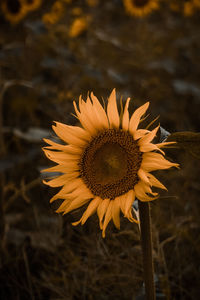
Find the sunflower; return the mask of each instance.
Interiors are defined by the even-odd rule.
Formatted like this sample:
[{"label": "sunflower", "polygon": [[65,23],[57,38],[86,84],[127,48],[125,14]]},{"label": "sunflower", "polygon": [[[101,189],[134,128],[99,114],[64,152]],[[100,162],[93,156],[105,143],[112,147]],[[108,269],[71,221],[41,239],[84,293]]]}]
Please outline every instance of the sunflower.
[{"label": "sunflower", "polygon": [[52,6],[50,12],[43,15],[42,19],[45,25],[46,23],[47,27],[49,25],[53,25],[59,22],[61,18],[62,18],[64,14],[65,8],[62,2],[60,1],[56,1]]},{"label": "sunflower", "polygon": [[27,13],[27,10],[22,0],[5,0],[7,1],[2,1],[1,6],[2,11],[6,20],[8,20],[10,23],[15,24],[19,23],[22,19],[24,19]]},{"label": "sunflower", "polygon": [[158,9],[159,7],[158,2],[160,1],[158,0],[123,0],[124,5],[126,10],[128,14],[135,16],[142,17],[149,14],[150,13],[154,10]]},{"label": "sunflower", "polygon": [[70,36],[68,37],[75,38],[79,36],[84,32],[87,30],[88,26],[88,21],[91,19],[87,17],[77,17],[72,23],[69,29],[68,35]]},{"label": "sunflower", "polygon": [[170,144],[169,142],[154,144],[152,142],[159,128],[159,126],[151,131],[144,129],[138,129],[138,125],[144,119],[141,119],[149,107],[149,101],[140,107],[129,117],[128,107],[129,107],[130,98],[128,98],[120,116],[118,111],[116,99],[116,92],[114,88],[108,99],[107,108],[107,113],[93,93],[88,96],[85,102],[80,95],[79,102],[79,109],[74,101],[74,106],[76,115],[80,122],[82,127],[67,125],[57,122],[52,127],[56,134],[65,144],[59,144],[50,140],[44,139],[49,145],[43,148],[46,155],[49,159],[57,163],[57,165],[42,171],[49,172],[58,172],[62,174],[44,183],[52,187],[62,187],[60,191],[51,198],[50,203],[58,199],[64,200],[56,212],[65,214],[88,203],[87,208],[78,222],[72,223],[74,226],[80,223],[83,225],[90,216],[97,211],[100,227],[102,230],[102,236],[105,237],[105,231],[108,224],[112,219],[116,227],[120,229],[120,210],[130,222],[139,222],[132,216],[132,205],[136,197],[141,201],[150,201],[157,198],[159,194],[152,191],[152,186],[163,189],[166,189],[164,185],[149,172],[172,167],[178,167],[178,164],[170,162],[163,157],[164,153],[161,148]]},{"label": "sunflower", "polygon": [[183,12],[185,16],[191,16],[196,12],[196,8],[200,8],[200,0],[186,0],[188,1],[184,1]]}]

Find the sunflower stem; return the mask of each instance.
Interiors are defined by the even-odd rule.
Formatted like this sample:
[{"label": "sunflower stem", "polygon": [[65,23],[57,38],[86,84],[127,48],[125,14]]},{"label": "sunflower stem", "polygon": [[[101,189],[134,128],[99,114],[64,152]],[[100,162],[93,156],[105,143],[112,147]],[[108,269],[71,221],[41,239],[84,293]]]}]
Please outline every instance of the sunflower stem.
[{"label": "sunflower stem", "polygon": [[145,288],[146,300],[154,300],[156,299],[155,295],[154,274],[153,262],[152,253],[152,240],[151,223],[150,210],[150,206],[149,202],[145,202],[139,201],[139,205],[140,227],[141,231],[141,241],[143,260],[143,268],[144,278]]}]

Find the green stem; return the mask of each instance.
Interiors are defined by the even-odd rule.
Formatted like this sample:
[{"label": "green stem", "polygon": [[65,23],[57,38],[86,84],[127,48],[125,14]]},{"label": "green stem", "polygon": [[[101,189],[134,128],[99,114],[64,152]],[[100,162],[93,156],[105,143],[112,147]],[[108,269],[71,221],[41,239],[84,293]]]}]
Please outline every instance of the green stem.
[{"label": "green stem", "polygon": [[139,205],[140,224],[141,234],[141,240],[143,259],[143,264],[144,280],[145,286],[146,300],[156,300],[155,293],[154,276],[154,272],[152,254],[152,238],[151,225],[150,210],[150,206],[149,202],[144,202],[138,201]]}]

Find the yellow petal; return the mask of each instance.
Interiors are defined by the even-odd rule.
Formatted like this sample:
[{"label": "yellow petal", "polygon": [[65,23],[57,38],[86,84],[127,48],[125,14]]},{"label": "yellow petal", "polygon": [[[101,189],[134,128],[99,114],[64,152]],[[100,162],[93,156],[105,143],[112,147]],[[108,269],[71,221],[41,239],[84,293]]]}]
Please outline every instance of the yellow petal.
[{"label": "yellow petal", "polygon": [[116,92],[114,88],[110,95],[108,100],[107,111],[108,118],[109,120],[110,128],[119,128],[120,122],[120,120],[117,106],[116,99]]},{"label": "yellow petal", "polygon": [[51,146],[46,146],[43,148],[47,149],[60,150],[65,151],[65,150],[67,146],[68,145],[64,145],[56,143],[51,140],[47,139],[44,138],[43,140],[48,144]]},{"label": "yellow petal", "polygon": [[127,213],[126,217],[126,219],[127,217],[130,222],[134,222],[138,224],[139,222],[137,219],[133,218],[132,212],[133,210],[132,206]]},{"label": "yellow petal", "polygon": [[145,184],[140,182],[134,186],[134,189],[136,197],[140,200],[145,202],[146,201],[151,201],[157,198],[158,197],[151,197],[146,194],[145,189],[144,190]]},{"label": "yellow petal", "polygon": [[68,208],[72,201],[71,199],[66,199],[66,200],[62,202],[62,203],[56,211],[58,213],[64,212],[66,208],[67,209]]},{"label": "yellow petal", "polygon": [[[79,178],[76,179],[72,179],[72,180],[67,182],[58,193],[51,198],[50,202],[52,202],[58,199],[65,199],[67,196],[70,199],[72,199],[77,196],[72,193],[75,190],[81,191],[83,190],[84,192],[84,185],[81,179]],[[48,183],[49,182],[45,183],[48,184]]]},{"label": "yellow petal", "polygon": [[83,225],[92,214],[94,214],[97,209],[97,208],[102,201],[103,200],[99,197],[97,197],[93,199],[89,204],[82,217],[81,224]]},{"label": "yellow petal", "polygon": [[102,237],[105,238],[105,231],[107,227],[107,226],[110,221],[112,217],[112,213],[113,203],[115,201],[111,200],[109,203],[105,216],[102,229]]},{"label": "yellow petal", "polygon": [[134,134],[134,133],[137,129],[141,118],[145,113],[147,110],[149,106],[149,102],[146,103],[138,108],[133,114],[131,117],[129,124],[129,129],[130,133]]},{"label": "yellow petal", "polygon": [[100,125],[98,117],[96,113],[96,111],[93,107],[93,105],[88,95],[86,102],[82,101],[82,106],[80,107],[81,113],[82,118],[83,116],[87,118],[87,122],[89,122],[92,129],[92,133],[95,134],[100,128],[101,130],[101,125]]},{"label": "yellow petal", "polygon": [[65,165],[62,165],[58,164],[58,165],[45,169],[41,170],[41,172],[48,172],[52,173],[50,172],[55,172],[66,173],[67,171],[67,169]]},{"label": "yellow petal", "polygon": [[72,135],[78,137],[76,138],[82,139],[87,141],[91,139],[91,135],[84,129],[78,126],[74,126],[68,125],[55,121],[54,121],[56,125],[56,127],[60,130],[65,134],[66,132]]},{"label": "yellow petal", "polygon": [[77,180],[79,179],[80,181],[80,182],[79,186],[74,189],[70,194],[67,194],[72,198],[83,197],[88,198],[92,198],[94,197],[90,190],[87,187],[83,182],[81,178],[78,178]]},{"label": "yellow petal", "polygon": [[165,155],[164,151],[163,151],[155,144],[150,143],[148,144],[142,144],[140,147],[140,151],[143,152],[159,151],[160,152],[164,155]]},{"label": "yellow petal", "polygon": [[98,117],[99,121],[100,122],[102,127],[105,128],[109,128],[109,124],[106,112],[105,111],[97,98],[98,97],[95,97],[93,93],[92,91],[91,96],[93,103],[94,108]]},{"label": "yellow petal", "polygon": [[128,194],[127,192],[126,194],[124,194],[119,197],[120,203],[120,207],[123,214],[125,215],[125,207],[126,201]]},{"label": "yellow petal", "polygon": [[116,227],[116,228],[120,229],[120,201],[119,197],[118,197],[114,199],[112,211],[112,218],[114,223]]},{"label": "yellow petal", "polygon": [[146,172],[141,168],[138,170],[138,175],[140,179],[148,184],[149,184],[149,180],[147,176],[149,174]]},{"label": "yellow petal", "polygon": [[52,127],[55,132],[62,140],[68,144],[70,144],[81,147],[82,146],[86,144],[86,142],[85,140],[80,138],[75,135],[70,131],[63,128],[65,127],[61,126],[55,126],[53,125]]},{"label": "yellow petal", "polygon": [[102,221],[104,217],[105,213],[110,202],[110,200],[108,199],[104,199],[98,207],[97,210],[97,214],[99,218],[99,224],[101,230],[103,226],[103,225]]},{"label": "yellow petal", "polygon": [[143,159],[141,164],[141,168],[148,172],[151,171],[162,169],[167,169],[173,167],[179,167],[179,165],[175,163],[172,163],[165,159],[162,155],[157,153],[152,153],[152,152],[150,153],[144,153],[143,155]]},{"label": "yellow petal", "polygon": [[143,145],[147,143],[150,143],[156,135],[157,132],[160,126],[160,125],[155,128],[155,129],[151,131],[139,140],[138,143],[139,145]]},{"label": "yellow petal", "polygon": [[176,142],[163,142],[161,143],[157,143],[156,146],[160,148],[174,144],[176,144]]},{"label": "yellow petal", "polygon": [[131,190],[127,193],[127,197],[125,205],[125,217],[127,217],[129,211],[132,206],[133,203],[135,199],[135,194],[133,190]]},{"label": "yellow petal", "polygon": [[156,187],[166,190],[168,189],[155,177],[150,173],[148,173],[148,176],[151,184]]},{"label": "yellow petal", "polygon": [[51,146],[46,146],[42,148],[44,149],[57,150],[64,151],[62,152],[75,155],[79,154],[79,156],[82,152],[83,151],[81,147],[78,147],[70,145],[65,145],[59,144],[47,139],[43,139],[44,141],[50,145]]},{"label": "yellow petal", "polygon": [[80,207],[87,203],[91,198],[87,197],[84,197],[82,194],[80,197],[80,194],[77,198],[73,199],[73,200],[70,204],[68,208],[65,209],[63,214],[67,214],[67,213]]},{"label": "yellow petal", "polygon": [[143,129],[137,129],[134,133],[133,131],[133,136],[135,140],[140,139],[138,138],[144,137],[148,132],[149,134],[149,130]]},{"label": "yellow petal", "polygon": [[130,99],[129,97],[126,102],[123,115],[122,120],[122,128],[127,131],[128,131],[129,127],[129,114],[128,110]]},{"label": "yellow petal", "polygon": [[62,186],[71,181],[72,180],[73,180],[79,176],[79,172],[75,172],[70,174],[65,174],[57,177],[53,179],[48,181],[44,180],[43,179],[43,183],[52,187],[57,187]]},{"label": "yellow petal", "polygon": [[65,152],[57,151],[48,150],[43,148],[43,150],[45,154],[50,160],[55,161],[60,161],[64,163],[64,162],[71,161],[78,161],[80,157],[80,155],[74,155],[70,153],[70,154]]}]

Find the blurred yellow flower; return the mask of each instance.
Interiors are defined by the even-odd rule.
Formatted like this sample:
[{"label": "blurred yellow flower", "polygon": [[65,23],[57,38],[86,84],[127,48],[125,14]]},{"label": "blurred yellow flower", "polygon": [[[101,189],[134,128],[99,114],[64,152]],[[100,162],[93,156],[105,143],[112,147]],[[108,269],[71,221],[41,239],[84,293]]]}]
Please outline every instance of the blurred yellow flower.
[{"label": "blurred yellow flower", "polygon": [[13,2],[5,1],[1,1],[1,2],[0,6],[3,14],[6,20],[8,20],[11,24],[15,24],[19,23],[22,19],[24,19],[28,12],[26,7],[23,2],[23,0],[17,0]]},{"label": "blurred yellow flower", "polygon": [[83,32],[87,30],[88,26],[88,19],[85,17],[79,17],[75,19],[71,25],[69,29],[69,32],[68,33],[69,37],[74,38],[82,34]]},{"label": "blurred yellow flower", "polygon": [[105,237],[105,231],[108,224],[112,219],[117,228],[120,229],[120,210],[130,222],[138,222],[132,215],[132,205],[136,197],[141,201],[151,201],[157,198],[159,194],[152,191],[152,186],[163,189],[167,188],[153,175],[149,172],[157,170],[166,169],[173,167],[178,167],[178,164],[170,162],[163,157],[164,153],[161,148],[171,143],[163,143],[153,144],[152,142],[159,128],[159,126],[151,131],[144,129],[138,129],[142,117],[147,111],[149,105],[149,101],[134,111],[130,118],[128,109],[130,98],[127,99],[126,103],[121,115],[119,115],[116,100],[116,93],[114,89],[108,99],[107,110],[104,109],[97,98],[91,93],[85,102],[80,95],[78,108],[74,101],[74,106],[77,117],[83,127],[71,126],[57,122],[53,125],[53,129],[59,138],[63,140],[65,144],[58,144],[50,140],[44,139],[49,145],[43,148],[46,155],[49,159],[57,163],[57,165],[42,171],[49,172],[58,172],[63,174],[43,183],[53,187],[62,187],[60,191],[49,201],[52,202],[58,199],[64,200],[56,212],[65,214],[84,205],[90,203],[78,222],[73,223],[73,225],[84,224],[89,217],[96,212],[99,218],[99,222],[103,237]]},{"label": "blurred yellow flower", "polygon": [[127,12],[129,14],[133,16],[143,17],[143,16],[147,15],[153,11],[159,8],[159,0],[123,0],[124,5]]},{"label": "blurred yellow flower", "polygon": [[188,17],[193,15],[193,14],[197,11],[195,10],[200,8],[200,0],[178,0],[171,0],[169,4],[170,4],[170,8],[174,11],[182,13],[183,15]]},{"label": "blurred yellow flower", "polygon": [[196,11],[196,8],[200,8],[200,0],[190,0],[189,2],[189,0],[184,3],[183,11],[185,16],[189,16],[193,15]]},{"label": "blurred yellow flower", "polygon": [[63,17],[65,10],[65,8],[62,2],[63,1],[56,1],[53,5],[50,12],[43,15],[42,19],[45,25],[46,23],[47,27],[49,25],[53,25],[59,22],[59,20]]},{"label": "blurred yellow flower", "polygon": [[188,1],[184,3],[183,8],[183,12],[185,16],[189,16],[193,15],[194,11],[194,5],[193,1]]}]

